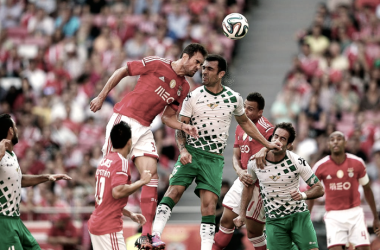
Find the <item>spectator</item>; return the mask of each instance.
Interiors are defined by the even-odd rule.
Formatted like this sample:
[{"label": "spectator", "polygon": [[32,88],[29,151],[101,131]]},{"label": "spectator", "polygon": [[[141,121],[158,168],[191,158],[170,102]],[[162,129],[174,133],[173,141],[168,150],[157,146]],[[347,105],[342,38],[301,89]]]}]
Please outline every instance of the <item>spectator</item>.
[{"label": "spectator", "polygon": [[76,250],[79,243],[79,237],[77,229],[74,225],[72,220],[69,214],[65,213],[61,213],[57,219],[53,223],[53,224],[48,233],[48,237],[47,241],[49,244],[62,246],[62,250]]},{"label": "spectator", "polygon": [[309,35],[305,37],[305,41],[310,45],[311,53],[316,56],[322,56],[324,52],[328,49],[329,43],[329,39],[322,35],[322,27],[318,25],[314,25],[312,29],[311,35]]}]

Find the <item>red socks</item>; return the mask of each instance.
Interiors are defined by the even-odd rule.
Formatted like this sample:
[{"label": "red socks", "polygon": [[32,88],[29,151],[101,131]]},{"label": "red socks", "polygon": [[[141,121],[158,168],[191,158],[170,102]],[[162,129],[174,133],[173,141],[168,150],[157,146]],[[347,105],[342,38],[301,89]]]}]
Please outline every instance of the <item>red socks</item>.
[{"label": "red socks", "polygon": [[151,179],[151,181],[147,184],[142,187],[141,196],[141,200],[140,205],[142,214],[146,217],[146,222],[143,227],[142,234],[143,235],[152,234],[152,225],[156,210],[157,204],[157,193],[158,179]]},{"label": "red socks", "polygon": [[219,228],[219,232],[217,233],[216,234],[214,238],[214,243],[212,249],[213,250],[221,250],[227,246],[231,240],[234,232],[234,229],[230,229],[220,226]]}]

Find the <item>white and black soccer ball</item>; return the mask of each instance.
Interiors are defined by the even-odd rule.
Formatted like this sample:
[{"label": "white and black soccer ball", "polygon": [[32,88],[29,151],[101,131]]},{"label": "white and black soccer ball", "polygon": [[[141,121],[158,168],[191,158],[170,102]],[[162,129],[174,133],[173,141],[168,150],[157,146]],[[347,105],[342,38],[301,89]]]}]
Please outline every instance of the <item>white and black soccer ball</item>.
[{"label": "white and black soccer ball", "polygon": [[231,13],[225,17],[222,23],[223,33],[224,31],[225,36],[233,40],[237,40],[242,38],[247,34],[249,27],[248,21],[247,20],[242,14],[236,13]]}]

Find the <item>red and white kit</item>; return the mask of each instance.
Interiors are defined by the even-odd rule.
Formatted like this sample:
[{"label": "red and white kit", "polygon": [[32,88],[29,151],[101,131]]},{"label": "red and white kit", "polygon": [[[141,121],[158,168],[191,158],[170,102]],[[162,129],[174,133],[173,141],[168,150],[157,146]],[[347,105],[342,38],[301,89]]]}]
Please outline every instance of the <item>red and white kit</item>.
[{"label": "red and white kit", "polygon": [[362,246],[370,244],[367,228],[364,218],[363,210],[360,206],[360,200],[359,185],[366,185],[369,181],[364,161],[360,158],[352,154],[346,153],[346,159],[342,164],[338,165],[328,155],[316,163],[313,170],[320,181],[322,181],[325,187],[325,203],[326,213],[324,217],[326,227],[328,248],[338,245],[345,245],[349,242],[357,246]]},{"label": "red and white kit", "polygon": [[[243,169],[247,169],[247,165],[249,160],[251,156],[258,152],[263,146],[260,142],[256,141],[247,135],[242,128],[238,125],[236,129],[235,135],[235,139],[234,148],[240,148],[241,156],[241,165]],[[246,215],[247,219],[252,219],[261,223],[265,223],[265,215],[259,188],[259,182],[257,181],[255,185],[252,198],[249,203]],[[234,213],[239,214],[240,212],[241,197],[242,191],[244,186],[242,182],[237,178],[232,186],[226,195],[223,201],[223,206],[233,211]],[[265,117],[261,117],[255,124],[261,134],[267,139],[272,135],[274,127]]]},{"label": "red and white kit", "polygon": [[122,100],[114,106],[114,113],[109,122],[106,129],[106,134],[105,143],[102,149],[104,155],[110,152],[112,148],[111,142],[109,136],[111,130],[113,126],[121,121],[125,121],[131,126],[132,134],[132,149],[130,155],[132,159],[139,156],[149,156],[158,158],[155,142],[151,131],[150,126],[154,118],[163,111],[167,105],[177,111],[179,107],[189,92],[190,86],[184,77],[177,75],[171,66],[171,61],[167,59],[156,57],[147,57],[139,61],[127,62],[128,70],[128,75],[133,76],[140,75],[136,85],[133,91],[124,96]]},{"label": "red and white kit", "polygon": [[93,245],[93,249],[124,249],[126,248],[122,231],[123,225],[122,216],[122,212],[128,201],[128,197],[118,199],[114,199],[112,195],[112,189],[117,186],[131,183],[130,178],[130,170],[128,166],[128,160],[118,153],[114,152],[111,152],[104,158],[102,160],[96,171],[95,209],[88,222],[88,227]]}]

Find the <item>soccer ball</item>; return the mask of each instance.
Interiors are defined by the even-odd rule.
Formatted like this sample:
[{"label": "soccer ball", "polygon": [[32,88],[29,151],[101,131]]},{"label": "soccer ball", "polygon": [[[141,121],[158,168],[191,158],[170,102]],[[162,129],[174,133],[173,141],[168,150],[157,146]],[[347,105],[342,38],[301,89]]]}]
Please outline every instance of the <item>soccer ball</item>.
[{"label": "soccer ball", "polygon": [[249,27],[249,25],[246,18],[242,15],[238,13],[231,13],[225,17],[222,23],[222,26],[225,36],[233,40],[237,40],[242,38],[247,34]]}]

